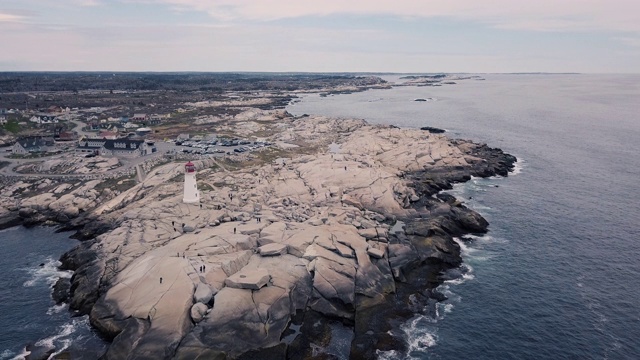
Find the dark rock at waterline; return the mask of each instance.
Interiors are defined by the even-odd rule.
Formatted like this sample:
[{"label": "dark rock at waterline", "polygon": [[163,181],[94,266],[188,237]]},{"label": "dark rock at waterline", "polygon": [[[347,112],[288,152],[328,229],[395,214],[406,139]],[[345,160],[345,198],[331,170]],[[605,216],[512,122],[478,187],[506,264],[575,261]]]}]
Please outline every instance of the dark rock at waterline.
[{"label": "dark rock at waterline", "polygon": [[95,328],[106,338],[112,342],[128,325],[128,320],[122,317],[114,316],[114,314],[118,314],[117,308],[105,300],[103,295],[94,305],[89,315],[90,324]]},{"label": "dark rock at waterline", "polygon": [[459,224],[462,229],[462,233],[457,233],[453,236],[458,236],[468,232],[475,233],[486,233],[488,229],[488,222],[478,213],[467,208],[457,207],[453,207],[451,210],[455,217],[456,222]]},{"label": "dark rock at waterline", "polygon": [[239,356],[236,360],[253,360],[257,359],[266,360],[279,360],[287,358],[287,351],[288,345],[282,343],[275,346],[264,349],[259,350],[249,351]]},{"label": "dark rock at waterline", "polygon": [[113,224],[93,219],[83,218],[71,223],[69,226],[69,229],[80,229],[71,237],[73,238],[82,241],[90,240],[96,237],[113,229]]},{"label": "dark rock at waterline", "polygon": [[456,200],[455,196],[445,193],[439,193],[435,196],[442,201],[447,203],[451,205],[451,204],[455,204],[457,202],[457,198]]},{"label": "dark rock at waterline", "polygon": [[53,289],[52,294],[52,299],[57,303],[55,304],[60,304],[68,301],[69,297],[70,290],[71,284],[69,278],[59,278],[56,282],[52,288]]},{"label": "dark rock at waterline", "polygon": [[445,295],[441,292],[435,289],[428,289],[425,294],[428,297],[440,302],[444,301],[448,299],[446,295]]},{"label": "dark rock at waterline", "polygon": [[91,242],[85,242],[78,245],[71,250],[62,255],[59,260],[61,264],[59,267],[60,270],[68,270],[75,271],[83,265],[91,262],[97,259],[97,255],[95,251],[90,247],[95,243]]},{"label": "dark rock at waterline", "polygon": [[55,348],[52,348],[47,346],[43,346],[32,344],[26,345],[26,351],[30,353],[24,359],[31,360],[45,360],[49,359],[51,355],[55,352]]},{"label": "dark rock at waterline", "polygon": [[95,261],[84,265],[77,269],[71,279],[70,298],[69,306],[72,309],[78,310],[81,314],[88,314],[99,297],[100,281],[103,271],[103,269]]},{"label": "dark rock at waterline", "polygon": [[[441,133],[445,133],[446,131],[446,130],[438,128],[426,126],[427,127],[421,127],[420,129],[424,131],[427,131],[431,133],[437,133],[437,134]],[[425,101],[427,100],[422,100]],[[417,99],[416,101],[418,101]]]},{"label": "dark rock at waterline", "polygon": [[8,213],[3,216],[0,216],[0,230],[16,226],[21,225],[23,221],[16,211],[13,211]]},{"label": "dark rock at waterline", "polygon": [[60,259],[61,263],[60,270],[73,270],[74,274],[71,279],[69,305],[71,309],[79,310],[81,314],[89,314],[92,308],[99,296],[100,281],[104,273],[104,264],[97,256],[96,252],[91,248],[95,241],[80,244],[70,251],[62,255]]},{"label": "dark rock at waterline", "polygon": [[[131,350],[135,348],[138,342],[149,329],[150,325],[149,320],[130,317],[122,321],[122,329],[113,340],[106,353],[102,356],[101,360],[112,360],[129,359],[131,354]],[[196,359],[200,358],[205,359],[218,359],[215,357],[206,357],[193,357],[190,359]],[[180,359],[176,355],[173,359]]]}]

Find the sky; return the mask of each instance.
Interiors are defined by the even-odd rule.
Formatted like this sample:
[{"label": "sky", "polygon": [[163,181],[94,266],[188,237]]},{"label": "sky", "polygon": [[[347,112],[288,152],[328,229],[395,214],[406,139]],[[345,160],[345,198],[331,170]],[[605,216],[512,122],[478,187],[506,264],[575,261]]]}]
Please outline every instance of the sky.
[{"label": "sky", "polygon": [[640,73],[640,0],[293,0],[0,0],[0,71],[163,71],[356,72],[452,73],[537,72]]}]

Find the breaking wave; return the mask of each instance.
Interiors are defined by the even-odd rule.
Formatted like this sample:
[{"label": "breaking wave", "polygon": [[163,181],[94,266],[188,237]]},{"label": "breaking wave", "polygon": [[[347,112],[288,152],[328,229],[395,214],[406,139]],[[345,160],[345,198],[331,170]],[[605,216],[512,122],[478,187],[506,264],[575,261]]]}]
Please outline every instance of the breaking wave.
[{"label": "breaking wave", "polygon": [[29,273],[31,278],[23,283],[23,286],[30,287],[44,283],[46,283],[50,286],[53,286],[59,278],[70,278],[74,272],[70,271],[62,271],[57,268],[62,264],[60,262],[50,257],[43,263],[39,267],[24,269]]}]

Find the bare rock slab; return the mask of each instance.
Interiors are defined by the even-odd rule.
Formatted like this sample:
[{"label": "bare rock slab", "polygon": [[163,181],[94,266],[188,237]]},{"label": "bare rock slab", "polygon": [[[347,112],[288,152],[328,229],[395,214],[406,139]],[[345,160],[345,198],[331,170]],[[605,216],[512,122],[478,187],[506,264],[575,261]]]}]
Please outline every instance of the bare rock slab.
[{"label": "bare rock slab", "polygon": [[367,251],[367,252],[371,257],[379,259],[383,258],[385,253],[383,250],[375,248],[369,248]]},{"label": "bare rock slab", "polygon": [[261,246],[258,250],[261,256],[276,256],[283,255],[287,253],[287,246],[284,244],[274,243],[273,243]]},{"label": "bare rock slab", "polygon": [[230,288],[245,289],[257,290],[263,287],[270,281],[271,277],[266,269],[244,269],[241,271],[236,273],[225,280],[225,285]]}]

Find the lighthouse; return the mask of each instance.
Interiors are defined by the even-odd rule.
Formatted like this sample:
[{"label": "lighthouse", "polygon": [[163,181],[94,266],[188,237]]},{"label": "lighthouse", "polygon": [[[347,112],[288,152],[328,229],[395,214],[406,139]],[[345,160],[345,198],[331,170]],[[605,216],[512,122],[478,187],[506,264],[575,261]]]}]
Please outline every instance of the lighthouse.
[{"label": "lighthouse", "polygon": [[196,179],[196,168],[194,164],[189,161],[185,166],[184,194],[183,199],[183,203],[197,203],[200,201],[199,192],[197,188]]}]

